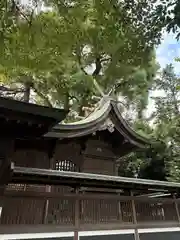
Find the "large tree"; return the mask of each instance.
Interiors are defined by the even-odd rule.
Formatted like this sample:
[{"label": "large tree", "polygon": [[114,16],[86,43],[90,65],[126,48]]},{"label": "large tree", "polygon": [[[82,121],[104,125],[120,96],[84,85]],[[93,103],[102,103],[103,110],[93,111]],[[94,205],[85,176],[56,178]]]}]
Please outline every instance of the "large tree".
[{"label": "large tree", "polygon": [[134,124],[134,128],[140,133],[144,132],[147,137],[156,139],[157,143],[150,149],[146,151],[134,153],[126,157],[123,162],[124,166],[118,174],[132,176],[137,175],[138,177],[151,179],[162,180],[169,179],[175,181],[180,181],[180,153],[179,149],[180,143],[180,93],[177,88],[180,84],[180,80],[178,76],[174,73],[174,67],[170,64],[165,67],[162,71],[160,75],[156,79],[153,86],[155,91],[159,91],[159,96],[154,98],[155,104],[155,111],[151,114],[154,116],[153,123],[150,128],[149,123],[144,120],[139,121],[137,118]]},{"label": "large tree", "polygon": [[[46,3],[51,6],[51,10],[43,12],[37,10],[37,5],[31,6],[31,11],[25,6],[23,7],[16,2],[16,9],[18,9],[17,23],[10,35],[10,40],[7,42],[6,47],[1,49],[1,64],[8,78],[7,84],[17,82],[25,86],[25,99],[28,100],[27,96],[30,88],[38,95],[38,100],[47,105],[59,105],[63,104],[68,109],[70,102],[74,103],[74,108],[81,114],[83,114],[82,107],[87,106],[91,103],[90,99],[93,94],[99,94],[97,90],[94,86],[94,81],[98,82],[106,94],[116,84],[116,96],[120,93],[125,96],[131,101],[136,100],[139,111],[140,118],[143,110],[146,106],[148,97],[148,91],[151,87],[152,83],[157,67],[154,52],[154,45],[158,42],[160,35],[159,27],[153,26],[150,20],[151,15],[149,10],[152,4],[145,6],[142,0],[135,4],[125,2],[114,1],[110,3],[109,1],[84,1],[47,1]],[[146,16],[142,19],[140,16],[140,12]]]},{"label": "large tree", "polygon": [[161,89],[162,93],[162,97],[155,98],[156,104],[156,123],[155,121],[156,127],[156,134],[166,145],[169,150],[168,155],[169,153],[168,161],[166,161],[169,174],[171,179],[176,180],[180,180],[180,153],[179,149],[180,143],[180,117],[179,119],[180,113],[180,92],[178,91],[178,87],[180,84],[180,80],[178,76],[174,73],[174,69],[171,64],[166,66],[166,68],[162,72],[162,74],[160,78],[156,80],[156,89]]}]

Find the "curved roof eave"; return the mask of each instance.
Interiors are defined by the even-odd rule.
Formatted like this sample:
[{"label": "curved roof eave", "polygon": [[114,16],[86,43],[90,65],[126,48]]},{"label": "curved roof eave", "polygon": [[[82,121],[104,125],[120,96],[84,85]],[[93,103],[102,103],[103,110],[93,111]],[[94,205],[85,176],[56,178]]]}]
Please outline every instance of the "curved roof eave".
[{"label": "curved roof eave", "polygon": [[77,122],[72,123],[68,123],[60,124],[56,125],[51,131],[44,135],[46,137],[65,138],[81,137],[86,135],[91,134],[99,129],[104,122],[105,122],[108,117],[111,110],[111,105],[110,101],[107,101],[103,106],[102,108],[98,109],[93,113],[86,118]]},{"label": "curved roof eave", "polygon": [[136,146],[140,147],[141,148],[145,148],[151,145],[153,145],[156,143],[149,139],[135,132],[124,118],[123,118],[119,108],[118,109],[118,104],[114,101],[112,99],[111,103],[112,107],[112,111],[111,112],[112,118],[117,130],[131,143]]},{"label": "curved roof eave", "polygon": [[127,122],[122,116],[119,108],[117,102],[111,99],[107,99],[109,100],[105,101],[102,107],[94,112],[85,119],[78,121],[79,122],[69,123],[59,124],[54,127],[51,131],[46,134],[45,133],[45,137],[53,137],[62,139],[63,138],[67,138],[80,137],[88,135],[93,133],[101,129],[102,125],[105,123],[108,118],[110,118],[113,123],[115,127],[119,132],[126,139],[133,145],[139,148],[146,148],[154,144],[148,139],[138,134],[131,128]]}]

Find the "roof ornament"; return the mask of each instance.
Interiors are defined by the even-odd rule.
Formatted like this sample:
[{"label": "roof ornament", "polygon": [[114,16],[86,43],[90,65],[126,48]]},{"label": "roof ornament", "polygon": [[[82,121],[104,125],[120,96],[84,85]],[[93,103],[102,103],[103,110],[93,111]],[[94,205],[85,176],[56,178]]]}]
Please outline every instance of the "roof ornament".
[{"label": "roof ornament", "polygon": [[87,112],[86,113],[85,116],[81,117],[83,116],[78,116],[78,115],[71,111],[74,116],[76,115],[76,118],[81,119],[81,120],[86,118],[92,114],[92,113],[97,111],[102,108],[105,103],[110,100],[110,95],[112,91],[111,91],[107,94],[104,93],[103,90],[94,77],[92,77],[92,80],[93,84],[100,96],[92,96],[93,101],[94,100],[97,100],[97,104],[96,102],[93,107],[83,107],[83,110]]},{"label": "roof ornament", "polygon": [[[81,120],[85,119],[102,108],[107,102],[109,102],[114,99],[110,96],[114,91],[116,87],[115,85],[113,86],[107,94],[105,94],[102,88],[94,77],[92,77],[92,81],[95,88],[100,96],[92,96],[92,99],[98,101],[91,107],[83,107],[83,111],[85,111],[85,116],[80,116],[76,113],[75,115],[75,112],[71,111],[72,115],[74,115],[76,118]],[[108,126],[109,131],[112,132],[114,131],[114,127],[112,121],[110,124],[110,119],[106,121],[109,123],[104,123],[102,127]],[[106,128],[107,130],[107,127]]]},{"label": "roof ornament", "polygon": [[93,99],[97,100],[99,101],[95,104],[96,106],[95,111],[96,111],[102,108],[106,102],[107,103],[109,101],[113,101],[117,103],[118,107],[119,108],[120,108],[123,113],[124,109],[126,109],[126,106],[123,101],[118,100],[120,99],[115,98],[112,96],[116,89],[119,85],[120,84],[114,84],[111,88],[107,94],[104,93],[102,89],[97,82],[95,78],[94,80],[94,84],[97,90],[99,90],[99,92],[101,96],[102,97],[94,96],[93,95]]},{"label": "roof ornament", "polygon": [[93,78],[93,82],[96,89],[99,93],[101,97],[95,96],[91,97],[96,100],[97,98],[98,102],[94,105],[96,105],[95,107],[95,111],[99,110],[105,103],[111,100],[110,94],[111,96],[111,94],[114,90],[114,85],[111,89],[107,94],[104,93],[102,89],[98,83],[95,78]]},{"label": "roof ornament", "polygon": [[112,121],[108,118],[104,123],[98,130],[100,131],[105,130],[107,130],[111,133],[113,133],[115,129],[115,126]]},{"label": "roof ornament", "polygon": [[[95,111],[99,110],[100,109],[104,106],[104,104],[111,100],[110,94],[111,96],[111,94],[114,90],[114,85],[111,89],[107,94],[104,93],[102,89],[98,83],[95,78],[93,78],[93,82],[96,89],[98,91],[101,96],[101,98],[96,96],[93,96],[93,98],[99,100],[96,105]],[[107,129],[110,133],[114,132],[115,128],[115,127],[112,121],[108,118],[104,123],[99,129],[99,131],[105,130]]]}]

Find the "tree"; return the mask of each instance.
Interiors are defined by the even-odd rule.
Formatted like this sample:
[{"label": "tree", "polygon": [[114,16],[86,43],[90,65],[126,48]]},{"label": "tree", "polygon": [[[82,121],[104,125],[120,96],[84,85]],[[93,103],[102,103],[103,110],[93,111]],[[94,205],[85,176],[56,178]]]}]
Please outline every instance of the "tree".
[{"label": "tree", "polygon": [[[51,11],[37,13],[33,8],[31,15],[27,8],[21,8],[17,6],[21,11],[18,21],[17,28],[11,34],[11,41],[6,49],[1,49],[1,63],[8,74],[10,80],[7,84],[15,81],[24,85],[27,93],[30,87],[38,96],[38,100],[47,105],[63,105],[68,109],[71,101],[73,102],[73,108],[77,110],[81,114],[83,114],[82,107],[87,106],[91,103],[91,96],[99,94],[93,84],[93,81],[97,81],[106,93],[111,89],[113,85],[117,85],[115,95],[120,93],[125,96],[131,101],[136,100],[140,107],[139,116],[147,103],[147,93],[152,83],[156,70],[157,65],[155,59],[153,45],[158,42],[159,36],[159,31],[153,28],[150,21],[149,11],[151,4],[147,7],[143,6],[142,2],[136,3],[133,10],[131,5],[126,4],[126,1],[121,4],[115,1],[113,5],[108,1],[79,1],[76,3],[73,1],[48,1],[52,8]],[[147,14],[147,21],[138,18],[141,11]],[[143,88],[144,96],[145,97],[141,98],[141,92]]]},{"label": "tree", "polygon": [[167,156],[169,156],[168,151],[166,147],[163,143],[159,143],[154,146],[154,147],[147,150],[139,151],[132,153],[121,160],[118,174],[121,176],[128,177],[134,177],[146,179],[158,180],[162,181],[167,180],[168,176],[169,176],[168,173],[166,165]]},{"label": "tree", "polygon": [[167,160],[167,156],[169,156],[169,150],[164,142],[156,136],[155,131],[152,126],[151,128],[149,124],[149,123],[145,121],[145,119],[141,120],[137,119],[133,122],[133,128],[141,135],[142,135],[151,141],[154,142],[152,146],[146,150],[139,150],[130,154],[129,155],[124,157],[124,158],[121,162],[119,170],[119,175],[127,177],[136,177],[146,179],[161,180],[166,180],[168,176],[168,173],[166,167],[166,163],[169,158]]},{"label": "tree", "polygon": [[146,178],[158,180],[166,180],[180,181],[180,154],[179,150],[180,142],[180,118],[179,120],[180,112],[180,93],[177,88],[179,85],[180,81],[174,72],[174,67],[170,64],[165,67],[162,71],[159,77],[155,80],[154,84],[153,89],[161,92],[161,97],[154,97],[156,109],[153,114],[154,120],[152,127],[150,127],[148,122],[146,122],[143,118],[140,122],[137,118],[134,123],[134,127],[140,134],[145,133],[147,137],[156,139],[157,143],[152,148],[142,152],[137,152],[126,157],[124,167],[122,172],[121,170],[121,174],[125,175],[127,174],[131,176],[135,175],[142,178]]},{"label": "tree", "polygon": [[152,14],[152,21],[155,22],[163,28],[168,32],[172,31],[172,32],[176,34],[177,39],[179,39],[180,35],[180,0],[171,1],[167,0],[168,1],[160,0],[155,0],[154,3],[156,7],[153,9]]},{"label": "tree", "polygon": [[156,89],[162,89],[164,94],[162,97],[155,98],[156,104],[156,111],[157,115],[155,123],[156,125],[156,133],[157,137],[163,141],[166,145],[169,150],[169,156],[166,162],[167,164],[170,177],[173,180],[179,180],[180,164],[180,156],[179,152],[180,140],[180,118],[179,120],[180,112],[180,93],[177,88],[180,83],[180,79],[175,75],[173,66],[170,64],[164,69],[160,78],[156,80],[156,86],[155,84]]}]

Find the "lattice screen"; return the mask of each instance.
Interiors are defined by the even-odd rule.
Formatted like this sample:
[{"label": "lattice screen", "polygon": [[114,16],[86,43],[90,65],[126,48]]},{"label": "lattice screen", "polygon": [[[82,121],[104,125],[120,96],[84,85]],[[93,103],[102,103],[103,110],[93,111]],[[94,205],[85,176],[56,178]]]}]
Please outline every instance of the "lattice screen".
[{"label": "lattice screen", "polygon": [[73,171],[71,172],[76,171],[76,165],[70,161],[68,160],[64,160],[60,161],[57,161],[55,164],[55,170],[62,171]]}]

